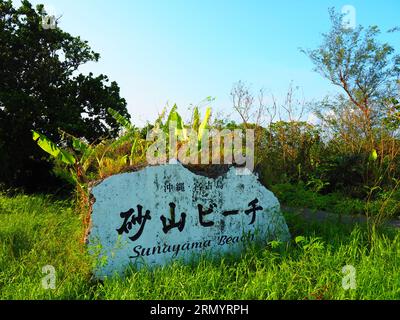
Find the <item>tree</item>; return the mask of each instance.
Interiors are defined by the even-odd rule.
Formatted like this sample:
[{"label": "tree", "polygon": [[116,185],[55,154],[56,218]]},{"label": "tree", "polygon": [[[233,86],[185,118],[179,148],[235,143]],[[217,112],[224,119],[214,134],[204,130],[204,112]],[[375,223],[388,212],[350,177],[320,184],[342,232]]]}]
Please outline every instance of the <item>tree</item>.
[{"label": "tree", "polygon": [[126,102],[120,95],[120,89],[116,82],[110,82],[106,75],[97,76],[80,74],[78,68],[89,61],[97,62],[100,56],[91,49],[87,42],[60,29],[58,25],[54,28],[44,28],[43,22],[47,15],[43,5],[39,5],[34,9],[28,0],[23,0],[20,8],[14,8],[11,1],[0,0],[0,162],[0,181],[10,186],[27,186],[46,182],[51,166],[46,155],[36,145],[32,139],[32,130],[41,132],[59,144],[61,140],[60,128],[76,136],[92,142],[102,137],[115,137],[119,131],[119,124],[107,113],[107,108],[111,107],[129,119]]},{"label": "tree", "polygon": [[394,48],[387,43],[380,43],[377,39],[380,33],[378,26],[371,26],[365,29],[361,26],[354,29],[346,27],[343,23],[343,16],[330,9],[330,15],[332,27],[328,34],[323,34],[323,44],[315,50],[301,50],[308,55],[315,66],[315,70],[334,84],[342,89],[345,95],[354,107],[360,111],[364,118],[364,131],[373,144],[371,130],[374,124],[374,119],[383,114],[384,100],[395,95],[396,83],[400,74],[400,56],[395,54]]}]

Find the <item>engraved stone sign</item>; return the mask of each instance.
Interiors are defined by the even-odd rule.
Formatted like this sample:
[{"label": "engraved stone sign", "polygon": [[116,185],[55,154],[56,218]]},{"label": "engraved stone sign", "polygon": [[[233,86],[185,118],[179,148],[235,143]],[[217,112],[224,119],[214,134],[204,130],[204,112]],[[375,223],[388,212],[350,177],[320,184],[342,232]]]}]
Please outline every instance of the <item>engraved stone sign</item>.
[{"label": "engraved stone sign", "polygon": [[227,173],[215,178],[211,178],[196,174],[179,164],[148,167],[140,171],[111,176],[92,188],[91,192],[94,198],[92,210],[92,223],[88,239],[90,251],[102,261],[94,272],[96,277],[103,278],[117,273],[122,274],[131,264],[138,268],[160,266],[177,259],[188,260],[203,254],[215,255],[230,252],[238,252],[249,243],[266,242],[273,240],[286,241],[290,238],[289,230],[281,213],[279,203],[275,196],[262,185],[254,174],[244,175],[237,175],[236,168],[232,167]]}]

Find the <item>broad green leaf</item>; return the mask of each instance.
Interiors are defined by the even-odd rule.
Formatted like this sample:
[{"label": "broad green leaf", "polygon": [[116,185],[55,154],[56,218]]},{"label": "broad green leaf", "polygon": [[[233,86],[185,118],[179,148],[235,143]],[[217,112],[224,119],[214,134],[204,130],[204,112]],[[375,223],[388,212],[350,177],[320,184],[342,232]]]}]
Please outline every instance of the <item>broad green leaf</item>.
[{"label": "broad green leaf", "polygon": [[182,140],[187,140],[187,134],[182,118],[178,112],[177,111],[177,105],[175,104],[173,108],[172,108],[167,121],[164,131],[169,132],[171,124],[172,125],[174,125],[175,131],[175,135],[179,137]]},{"label": "broad green leaf", "polygon": [[208,108],[207,108],[205,117],[204,117],[203,121],[199,127],[198,134],[198,140],[201,144],[201,142],[203,138],[204,132],[208,126],[212,111],[210,107]]},{"label": "broad green leaf", "polygon": [[86,153],[90,147],[88,144],[77,138],[73,137],[72,138],[72,144],[74,149],[83,153]]},{"label": "broad green leaf", "polygon": [[37,132],[32,130],[33,134],[33,140],[36,141],[39,146],[40,147],[46,152],[51,155],[58,160],[62,161],[62,162],[70,165],[74,165],[76,161],[75,157],[70,153],[60,148],[53,142],[45,136]]},{"label": "broad green leaf", "polygon": [[92,148],[90,146],[89,144],[74,136],[62,130],[60,130],[58,131],[62,134],[63,138],[65,137],[71,140],[73,149],[83,154],[84,154],[89,151],[87,150]]},{"label": "broad green leaf", "polygon": [[193,130],[195,130],[198,134],[198,132],[200,125],[200,116],[198,107],[195,107],[193,114]]},{"label": "broad green leaf", "polygon": [[111,149],[112,149],[116,148],[126,142],[133,140],[134,136],[135,136],[135,132],[129,132],[124,135],[123,135],[118,138],[113,142],[111,143],[110,148]]},{"label": "broad green leaf", "polygon": [[167,133],[168,133],[171,122],[175,122],[175,123],[177,127],[179,126],[178,122],[179,114],[177,112],[177,105],[175,104],[172,108],[168,116],[167,121],[164,128]]},{"label": "broad green leaf", "polygon": [[82,166],[82,170],[86,171],[90,165],[91,159],[91,158],[94,154],[95,150],[92,146],[78,138],[64,131],[59,129],[60,133],[65,137],[71,140],[73,149],[76,151],[80,152],[80,156],[79,162]]},{"label": "broad green leaf", "polygon": [[127,119],[118,112],[115,110],[111,108],[108,108],[108,113],[124,128],[128,131],[132,131],[134,128],[129,120]]}]

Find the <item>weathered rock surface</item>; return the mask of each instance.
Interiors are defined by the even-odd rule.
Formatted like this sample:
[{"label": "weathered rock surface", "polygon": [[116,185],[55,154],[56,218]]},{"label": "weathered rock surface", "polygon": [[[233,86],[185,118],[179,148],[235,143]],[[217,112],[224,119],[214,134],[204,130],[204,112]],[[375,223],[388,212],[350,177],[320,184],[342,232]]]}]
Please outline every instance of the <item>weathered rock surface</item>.
[{"label": "weathered rock surface", "polygon": [[225,174],[216,178],[211,178],[193,173],[180,164],[148,167],[140,171],[112,176],[93,187],[91,191],[95,201],[92,210],[92,224],[88,240],[90,251],[97,256],[100,263],[94,272],[97,277],[102,278],[117,273],[121,275],[131,263],[139,268],[145,266],[151,267],[164,265],[175,259],[187,260],[202,254],[214,255],[226,252],[238,252],[247,244],[253,242],[267,242],[272,240],[287,241],[290,237],[288,228],[280,211],[280,205],[276,197],[261,184],[255,175],[238,175],[233,167]]}]

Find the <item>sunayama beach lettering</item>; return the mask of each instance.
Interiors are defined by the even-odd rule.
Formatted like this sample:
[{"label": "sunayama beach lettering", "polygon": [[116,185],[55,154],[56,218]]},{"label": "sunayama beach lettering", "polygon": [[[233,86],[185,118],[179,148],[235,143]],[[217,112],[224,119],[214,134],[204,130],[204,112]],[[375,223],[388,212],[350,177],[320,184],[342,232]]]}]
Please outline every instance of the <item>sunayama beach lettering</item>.
[{"label": "sunayama beach lettering", "polygon": [[140,245],[133,247],[133,251],[136,255],[129,257],[132,259],[140,257],[149,256],[159,254],[174,253],[173,256],[174,257],[178,256],[179,252],[184,251],[188,251],[196,249],[202,249],[207,248],[211,246],[211,240],[207,240],[205,241],[201,241],[189,243],[173,245],[164,244],[163,246],[160,245],[148,248],[144,248]]},{"label": "sunayama beach lettering", "polygon": [[[205,249],[211,247],[213,242],[212,240],[201,241],[189,242],[182,244],[171,245],[167,244],[150,247],[145,247],[138,245],[133,248],[134,255],[129,257],[132,259],[154,255],[158,255],[162,254],[173,253],[173,257],[178,257],[179,253],[185,251],[189,251],[199,249]],[[241,237],[229,237],[224,235],[217,238],[215,243],[220,246],[235,244],[241,242],[250,242],[255,240],[255,234],[248,234]]]},{"label": "sunayama beach lettering", "polygon": [[95,201],[92,206],[91,227],[88,231],[88,244],[92,249],[94,257],[103,256],[106,262],[97,264],[94,272],[96,277],[102,279],[117,273],[124,276],[127,267],[133,264],[139,269],[164,266],[176,260],[181,260],[185,263],[199,256],[212,257],[221,257],[226,254],[238,254],[256,242],[264,243],[268,240],[289,241],[290,234],[280,209],[279,201],[272,192],[262,186],[256,174],[238,175],[237,167],[221,168],[221,172],[211,177],[193,172],[178,162],[175,164],[150,166],[138,171],[114,175],[95,185],[90,191]]}]

